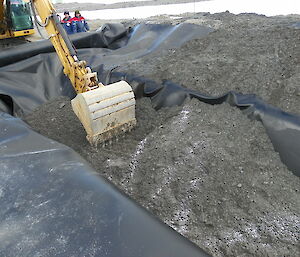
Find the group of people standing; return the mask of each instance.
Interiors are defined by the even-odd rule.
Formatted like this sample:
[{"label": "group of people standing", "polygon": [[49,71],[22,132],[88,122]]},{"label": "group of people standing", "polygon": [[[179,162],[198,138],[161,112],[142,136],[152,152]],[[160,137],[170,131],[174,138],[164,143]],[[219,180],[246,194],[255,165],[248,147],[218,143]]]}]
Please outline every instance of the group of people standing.
[{"label": "group of people standing", "polygon": [[71,17],[69,12],[67,11],[64,12],[64,17],[61,21],[62,24],[67,33],[68,34],[72,34],[76,33],[89,31],[89,27],[84,17],[83,18],[78,10],[76,10],[74,14],[76,15],[73,18]]}]

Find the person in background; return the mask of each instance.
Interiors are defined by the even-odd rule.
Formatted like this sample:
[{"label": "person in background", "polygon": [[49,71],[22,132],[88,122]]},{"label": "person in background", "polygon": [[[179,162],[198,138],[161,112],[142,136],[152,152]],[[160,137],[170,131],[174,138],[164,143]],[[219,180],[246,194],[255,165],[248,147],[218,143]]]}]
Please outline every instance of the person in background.
[{"label": "person in background", "polygon": [[68,11],[65,11],[64,13],[64,17],[61,21],[62,24],[67,33],[68,34],[72,34],[76,33],[76,25],[74,21],[72,21],[72,19]]},{"label": "person in background", "polygon": [[74,21],[76,25],[76,32],[84,32],[89,31],[89,27],[84,17],[83,18],[78,10],[76,10],[75,12],[75,16],[76,17],[72,18],[73,23]]}]

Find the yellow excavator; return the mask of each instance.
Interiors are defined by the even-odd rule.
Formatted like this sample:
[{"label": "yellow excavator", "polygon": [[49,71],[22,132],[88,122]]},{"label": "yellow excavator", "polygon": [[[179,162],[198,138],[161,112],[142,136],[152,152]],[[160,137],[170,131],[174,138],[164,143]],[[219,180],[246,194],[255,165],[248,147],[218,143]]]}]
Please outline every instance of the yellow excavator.
[{"label": "yellow excavator", "polygon": [[21,0],[0,0],[0,39],[12,38],[29,35],[34,34],[34,28],[32,18],[30,14],[30,9],[29,4]]},{"label": "yellow excavator", "polygon": [[[23,10],[30,7],[34,18],[39,25],[45,28],[51,41],[62,64],[64,72],[69,78],[77,94],[77,95],[71,102],[73,110],[83,125],[87,133],[87,138],[91,145],[96,145],[101,142],[106,142],[130,130],[136,125],[135,112],[135,98],[131,87],[127,82],[123,81],[118,82],[105,86],[98,81],[96,72],[92,72],[90,68],[86,66],[86,61],[78,59],[75,48],[61,24],[58,16],[51,2],[47,0],[14,0],[14,1],[23,3]],[[11,23],[5,22],[9,10],[7,3],[12,4],[12,0],[8,1],[0,0],[0,20],[3,31],[15,31]],[[17,34],[12,34],[13,38]]]}]

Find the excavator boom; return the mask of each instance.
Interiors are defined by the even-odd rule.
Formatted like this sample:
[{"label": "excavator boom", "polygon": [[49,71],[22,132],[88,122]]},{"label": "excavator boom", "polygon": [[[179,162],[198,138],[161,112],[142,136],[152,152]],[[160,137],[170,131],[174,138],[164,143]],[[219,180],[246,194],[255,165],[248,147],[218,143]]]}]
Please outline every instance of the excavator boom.
[{"label": "excavator boom", "polygon": [[101,83],[99,83],[96,72],[92,72],[90,68],[86,66],[86,62],[78,59],[76,51],[65,30],[61,25],[57,14],[51,2],[47,0],[27,0],[30,1],[35,19],[38,13],[40,19],[39,24],[45,28],[61,62],[64,68],[64,72],[69,78],[78,95],[71,101],[73,110],[83,125],[87,133],[87,139],[93,145],[110,140],[112,138],[132,129],[136,125],[135,112],[135,100],[133,91],[129,84],[123,80],[119,82],[105,86]]}]

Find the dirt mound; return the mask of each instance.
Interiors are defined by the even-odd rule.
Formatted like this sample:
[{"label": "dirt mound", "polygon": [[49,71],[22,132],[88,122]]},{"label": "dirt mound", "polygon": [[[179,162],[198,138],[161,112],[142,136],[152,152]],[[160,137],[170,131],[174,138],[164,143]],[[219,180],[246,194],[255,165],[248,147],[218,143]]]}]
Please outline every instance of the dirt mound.
[{"label": "dirt mound", "polygon": [[133,158],[130,165],[131,173],[125,188],[131,196],[172,227],[211,253],[215,256],[240,256],[246,253],[250,256],[297,256],[297,228],[295,224],[299,224],[299,196],[298,189],[300,184],[280,161],[278,154],[273,151],[272,145],[260,123],[251,121],[245,117],[237,110],[228,105],[216,106],[208,106],[195,100],[185,105],[179,114],[151,133],[139,144],[137,153]]},{"label": "dirt mound", "polygon": [[238,110],[226,104],[219,106],[210,106],[194,100],[185,104],[183,108],[162,109],[158,112],[153,110],[149,99],[137,100],[137,117],[138,125],[136,129],[111,145],[104,148],[95,149],[86,143],[84,130],[71,110],[69,99],[62,98],[45,105],[27,117],[26,121],[38,132],[69,146],[90,162],[95,169],[134,199],[176,230],[215,256],[225,256],[249,253],[249,256],[297,256],[297,233],[299,222],[299,191],[300,181],[281,163],[278,154],[274,152],[272,145],[260,123],[248,119]]},{"label": "dirt mound", "polygon": [[252,14],[235,15],[228,13],[200,15],[190,19],[186,18],[186,21],[201,24],[218,24],[218,29],[205,38],[188,42],[182,48],[172,50],[166,53],[140,59],[128,66],[124,67],[124,70],[160,81],[166,79],[171,80],[184,86],[211,95],[220,95],[232,90],[242,93],[256,94],[268,103],[290,112],[300,114],[300,66],[299,62],[300,56],[300,30],[290,26],[298,19],[282,17],[270,18]]},{"label": "dirt mound", "polygon": [[[127,177],[126,172],[124,168],[128,163],[130,156],[134,155],[137,146],[148,134],[167,120],[178,113],[180,107],[166,109],[156,112],[152,107],[150,99],[145,98],[137,101],[136,110],[137,125],[133,131],[120,138],[111,145],[106,145],[105,147],[99,146],[98,149],[90,146],[85,138],[86,132],[74,113],[71,106],[69,98],[62,97],[43,105],[34,112],[25,118],[26,122],[36,131],[50,138],[69,146],[90,162],[95,169],[118,185],[123,183],[122,181]],[[117,179],[111,176],[110,172],[116,175]],[[109,167],[113,167],[111,170]]]}]

